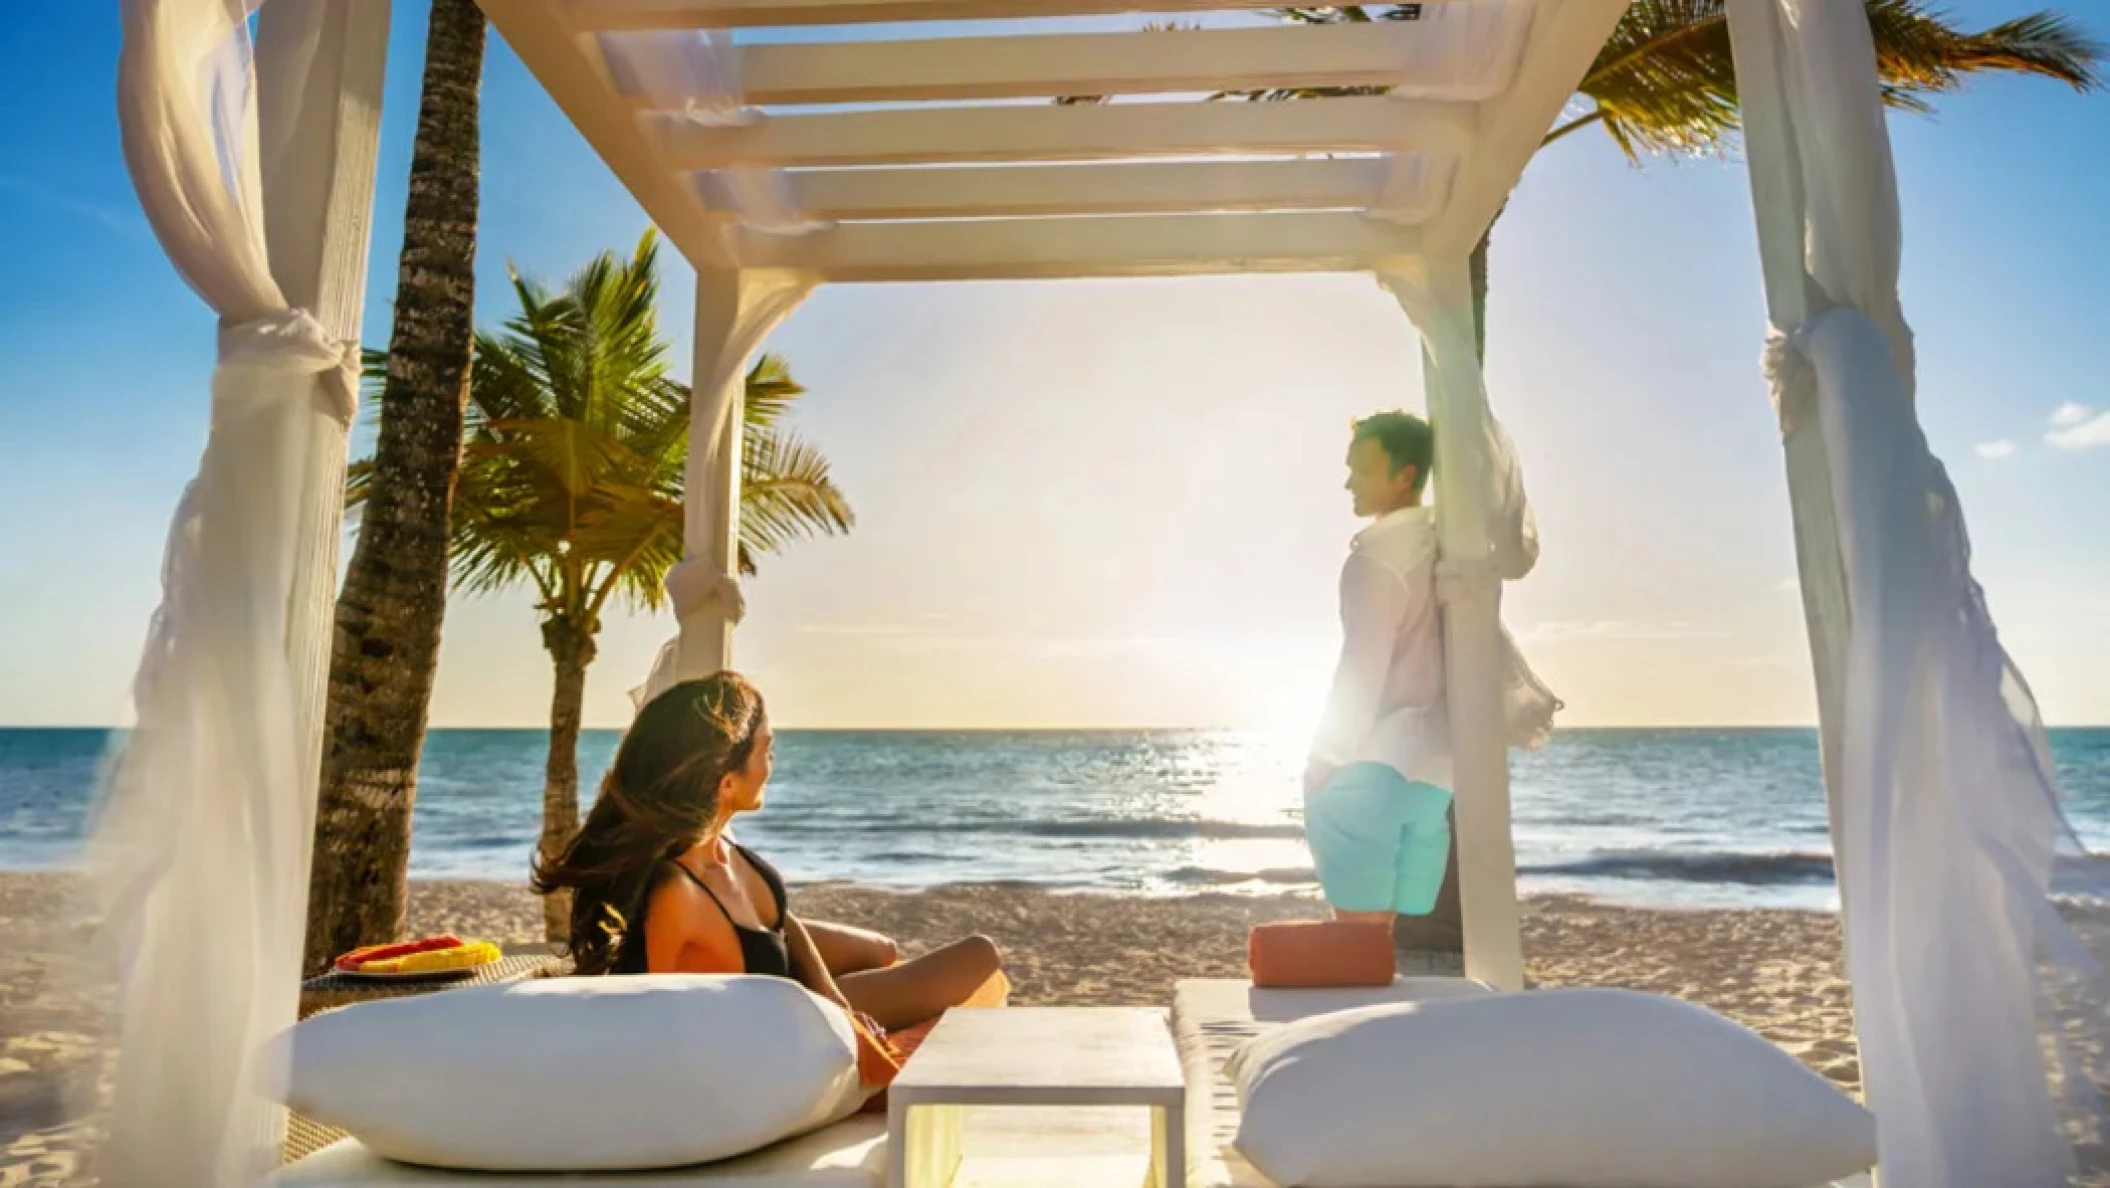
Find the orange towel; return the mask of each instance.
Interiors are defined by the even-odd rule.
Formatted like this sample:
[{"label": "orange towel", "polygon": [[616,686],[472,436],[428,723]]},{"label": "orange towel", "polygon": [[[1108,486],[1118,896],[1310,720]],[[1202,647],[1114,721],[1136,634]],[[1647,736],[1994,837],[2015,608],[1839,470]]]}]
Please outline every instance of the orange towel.
[{"label": "orange towel", "polygon": [[1249,934],[1248,949],[1250,975],[1255,988],[1310,988],[1384,986],[1391,984],[1397,971],[1390,929],[1381,923],[1329,921],[1300,921],[1256,925]]}]

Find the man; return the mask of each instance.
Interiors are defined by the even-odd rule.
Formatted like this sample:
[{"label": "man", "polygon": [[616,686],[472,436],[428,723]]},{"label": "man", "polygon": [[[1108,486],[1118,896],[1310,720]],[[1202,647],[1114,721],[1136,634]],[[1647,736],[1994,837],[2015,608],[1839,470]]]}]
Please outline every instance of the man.
[{"label": "man", "polygon": [[1451,858],[1450,777],[1445,711],[1445,673],[1440,613],[1436,593],[1437,540],[1432,514],[1423,504],[1433,453],[1432,429],[1424,419],[1400,411],[1376,414],[1355,424],[1347,462],[1355,513],[1375,521],[1355,537],[1339,583],[1344,642],[1325,715],[1311,752],[1305,779],[1305,824],[1319,880],[1337,919],[1392,924],[1396,914],[1426,916],[1436,905]]}]

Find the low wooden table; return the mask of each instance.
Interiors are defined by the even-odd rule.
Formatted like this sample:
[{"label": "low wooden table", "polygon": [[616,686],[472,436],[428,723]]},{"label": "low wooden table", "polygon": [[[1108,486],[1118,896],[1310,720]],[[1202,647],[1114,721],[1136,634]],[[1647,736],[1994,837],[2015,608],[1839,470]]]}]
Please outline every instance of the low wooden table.
[{"label": "low wooden table", "polygon": [[1117,1008],[1005,1008],[950,1011],[910,1059],[889,1089],[889,1188],[948,1188],[960,1166],[965,1112],[969,1107],[1145,1107],[1151,1112],[1150,1188],[1185,1188],[1184,1077],[1166,1018],[1160,1010]]}]

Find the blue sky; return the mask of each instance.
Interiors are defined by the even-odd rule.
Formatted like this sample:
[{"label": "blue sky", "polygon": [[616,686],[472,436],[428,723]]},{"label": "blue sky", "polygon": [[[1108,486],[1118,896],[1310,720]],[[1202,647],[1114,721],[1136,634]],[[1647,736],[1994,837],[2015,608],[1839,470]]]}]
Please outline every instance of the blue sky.
[{"label": "blue sky", "polygon": [[[847,287],[818,294],[771,342],[810,390],[798,426],[830,454],[861,518],[851,537],[806,545],[764,566],[738,653],[788,723],[822,725],[1260,725],[1291,729],[1314,714],[1333,648],[1331,585],[1352,522],[1338,490],[1342,430],[1352,415],[1422,401],[1412,333],[1365,277]],[[1744,175],[1733,162],[1657,162],[1637,171],[1595,134],[1572,137],[1534,162],[1495,237],[1490,375],[1492,397],[1522,448],[1547,543],[1540,571],[1509,595],[1509,618],[1580,724],[1806,722],[1812,714],[1777,436],[1756,366],[1763,316]],[[130,671],[152,606],[165,521],[204,441],[212,318],[163,260],[133,202],[116,142],[114,5],[41,5],[0,24],[0,241],[11,279],[0,301],[0,724],[121,721]],[[2055,722],[2110,722],[2110,441],[2110,154],[2110,99],[1999,78],[1943,102],[1939,117],[1894,119],[1907,237],[1903,299],[1920,338],[1922,419],[1966,500],[1980,575],[2007,639]],[[633,244],[642,214],[495,37],[486,70],[480,314],[503,317],[505,263],[555,282],[599,250]],[[547,710],[548,676],[524,594],[454,601],[433,715],[444,724],[537,724]],[[368,342],[384,343],[420,70],[424,4],[396,3],[367,323]],[[609,624],[589,691],[589,721],[616,725],[669,621],[628,615]],[[665,325],[686,359],[689,277],[677,261],[666,276]],[[1947,6],[1970,24],[2006,19],[2027,4],[1971,0]],[[2103,37],[2110,16],[2073,4]]]}]

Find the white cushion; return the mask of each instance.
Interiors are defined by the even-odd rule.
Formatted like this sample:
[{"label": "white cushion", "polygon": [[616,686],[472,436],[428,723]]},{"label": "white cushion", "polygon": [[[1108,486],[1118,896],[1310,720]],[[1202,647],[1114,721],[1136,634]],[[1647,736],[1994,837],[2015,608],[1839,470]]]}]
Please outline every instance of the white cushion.
[{"label": "white cushion", "polygon": [[1293,1022],[1245,1044],[1229,1066],[1244,1109],[1236,1148],[1272,1181],[1301,1188],[1342,1188],[1380,1184],[1400,1188],[1801,1188],[1858,1173],[1876,1161],[1874,1119],[1868,1112],[1772,1043],[1714,1012],[1673,998],[1618,990],[1545,990],[1366,1008]]},{"label": "white cushion", "polygon": [[861,1104],[854,1032],[843,1012],[788,979],[752,976],[653,975],[531,980],[373,1002],[316,1015],[292,1028],[287,1105],[297,1112],[350,1133],[382,1157],[433,1166],[494,1171],[579,1171],[671,1167],[736,1156],[845,1117]]}]

